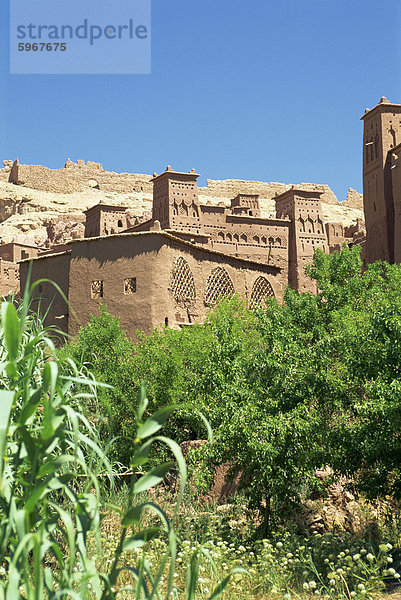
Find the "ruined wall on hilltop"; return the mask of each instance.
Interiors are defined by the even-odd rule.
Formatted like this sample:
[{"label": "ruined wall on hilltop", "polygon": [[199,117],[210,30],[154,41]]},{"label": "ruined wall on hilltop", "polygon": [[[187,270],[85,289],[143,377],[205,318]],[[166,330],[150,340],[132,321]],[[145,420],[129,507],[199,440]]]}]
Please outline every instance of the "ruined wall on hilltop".
[{"label": "ruined wall on hilltop", "polygon": [[346,200],[343,203],[344,206],[361,210],[363,210],[363,195],[352,188],[349,188]]},{"label": "ruined wall on hilltop", "polygon": [[[207,179],[207,187],[198,187],[199,195],[206,196],[228,198],[233,198],[239,194],[258,194],[262,198],[271,199],[280,194],[290,189],[292,185],[275,182],[245,181],[247,180],[211,180]],[[324,184],[302,183],[297,186],[297,190],[301,188],[306,191],[322,191],[321,201],[330,204],[338,204],[338,200],[336,196],[329,186]]]},{"label": "ruined wall on hilltop", "polygon": [[21,165],[16,159],[10,168],[10,161],[4,161],[4,169],[0,169],[0,181],[5,181],[38,190],[60,193],[68,193],[81,192],[93,187],[105,191],[120,193],[139,192],[152,192],[151,176],[138,174],[117,173],[104,170],[101,164],[89,161],[85,163],[81,159],[74,163],[68,159],[63,169],[52,169],[39,165]]},{"label": "ruined wall on hilltop", "polygon": [[[71,193],[82,192],[92,187],[106,192],[123,193],[138,192],[153,193],[152,176],[144,174],[118,173],[106,171],[101,164],[96,162],[79,160],[75,163],[68,159],[63,169],[52,169],[39,165],[24,165],[8,160],[3,162],[4,168],[0,170],[0,181],[6,181],[33,189],[58,193]],[[199,195],[206,197],[223,198],[233,198],[239,194],[257,194],[262,198],[271,199],[289,189],[292,185],[276,182],[266,182],[228,179],[224,180],[209,180],[206,187],[198,187]],[[338,199],[328,185],[323,184],[303,183],[296,186],[307,191],[322,191],[322,202],[330,204],[338,204]],[[355,208],[360,208],[359,199],[361,195],[350,188],[346,205]]]},{"label": "ruined wall on hilltop", "polygon": [[3,182],[8,182],[9,180],[11,169],[12,169],[13,161],[9,160],[4,160],[3,163],[4,167],[0,170],[0,181]]}]

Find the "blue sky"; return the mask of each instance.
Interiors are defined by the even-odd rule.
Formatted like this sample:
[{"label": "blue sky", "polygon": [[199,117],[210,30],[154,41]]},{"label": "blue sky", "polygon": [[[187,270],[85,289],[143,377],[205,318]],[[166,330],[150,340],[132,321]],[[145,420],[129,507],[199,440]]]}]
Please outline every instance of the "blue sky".
[{"label": "blue sky", "polygon": [[67,158],[99,161],[108,170],[144,173],[161,172],[168,163],[178,170],[187,171],[194,167],[202,176],[200,180],[234,178],[292,183],[307,182],[326,183],[344,200],[348,186],[361,191],[361,117],[365,108],[374,106],[383,94],[395,103],[401,103],[401,4],[400,0],[200,0],[152,0],[152,75],[9,75],[8,37],[8,0],[1,0],[0,40],[1,58],[0,87],[0,160],[19,158],[20,162],[61,168]]}]

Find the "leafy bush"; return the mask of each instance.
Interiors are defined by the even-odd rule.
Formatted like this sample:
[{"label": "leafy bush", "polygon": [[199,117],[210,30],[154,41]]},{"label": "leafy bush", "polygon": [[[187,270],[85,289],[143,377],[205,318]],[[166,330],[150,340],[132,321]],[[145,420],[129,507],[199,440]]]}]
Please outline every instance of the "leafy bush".
[{"label": "leafy bush", "polygon": [[[98,479],[101,471],[113,482],[113,475],[106,455],[99,442],[95,425],[80,412],[80,402],[95,402],[98,383],[70,358],[63,359],[58,356],[48,330],[43,329],[40,319],[29,313],[29,298],[32,288],[18,309],[10,302],[3,303],[0,336],[1,373],[0,378],[0,598],[36,600],[61,598],[114,600],[119,592],[120,574],[128,569],[131,577],[130,589],[137,599],[160,598],[164,588],[168,599],[172,591],[177,551],[177,538],[171,520],[154,502],[140,502],[140,495],[162,482],[166,474],[177,464],[180,476],[180,490],[174,514],[178,513],[186,479],[186,467],[180,448],[173,440],[157,434],[173,411],[174,407],[165,407],[146,419],[148,399],[142,386],[134,415],[133,429],[134,444],[130,465],[136,475],[131,478],[126,512],[116,507],[108,508],[119,516],[121,531],[111,562],[102,571],[96,558],[100,550],[100,524],[106,513],[101,511]],[[159,537],[165,541],[163,557],[153,570],[143,551],[133,566],[125,567],[124,560],[128,553],[140,548],[144,551],[149,541]],[[151,447],[155,442],[167,445],[176,462],[168,461],[146,470]],[[199,553],[194,553],[189,566],[185,595],[188,600],[193,598],[198,585]],[[157,526],[147,527],[144,523],[144,513],[151,511],[157,518]],[[221,595],[229,580],[229,575],[210,596],[214,599]],[[94,545],[97,550],[93,553],[88,550]]]},{"label": "leafy bush", "polygon": [[[113,318],[107,311],[105,306],[100,306],[100,316],[93,317],[89,325],[82,328],[76,340],[62,351],[61,357],[71,357],[75,362],[82,363],[89,369],[95,379],[108,385],[98,388],[98,399],[101,404],[101,414],[102,418],[99,422],[99,435],[104,443],[112,437],[113,441],[109,450],[109,459],[128,465],[130,460],[134,446],[134,435],[137,405],[136,400],[136,393],[141,381],[133,377],[133,355],[134,347],[133,343],[121,329],[118,319]],[[91,412],[91,407],[86,404],[85,409]]]},{"label": "leafy bush", "polygon": [[[303,294],[287,289],[283,304],[271,300],[265,310],[250,312],[239,297],[223,302],[210,314],[205,323],[178,331],[164,328],[142,337],[136,346],[117,352],[116,371],[122,375],[114,381],[123,397],[126,387],[145,379],[149,381],[149,400],[154,411],[168,404],[184,405],[169,421],[166,431],[176,442],[203,437],[203,424],[192,409],[200,409],[208,418],[215,432],[216,444],[203,450],[207,464],[212,468],[219,463],[230,462],[233,474],[243,472],[242,488],[252,505],[265,515],[265,528],[272,516],[284,517],[313,483],[315,469],[328,464],[337,472],[351,477],[361,490],[373,498],[387,493],[401,497],[401,446],[399,433],[401,429],[401,266],[376,263],[363,270],[359,247],[328,255],[317,250],[309,273],[316,280],[319,292],[315,295]],[[83,340],[90,334],[92,344],[88,355],[101,357],[99,376],[112,370],[112,363],[108,363],[108,350],[97,343],[98,322],[94,320],[79,334],[77,344],[82,348]],[[109,403],[113,420],[121,430],[129,419],[125,405],[115,397]],[[125,452],[131,452],[132,442],[127,435],[125,442]],[[123,463],[127,456],[123,451],[118,456]],[[109,322],[110,330],[114,331],[115,323]]]}]

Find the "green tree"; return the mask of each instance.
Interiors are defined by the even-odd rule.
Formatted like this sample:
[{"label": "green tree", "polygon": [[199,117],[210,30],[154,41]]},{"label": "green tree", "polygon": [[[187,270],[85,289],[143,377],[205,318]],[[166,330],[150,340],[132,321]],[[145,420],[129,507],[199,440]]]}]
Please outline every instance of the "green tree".
[{"label": "green tree", "polygon": [[315,295],[301,294],[287,288],[283,304],[272,299],[264,310],[249,311],[241,298],[221,302],[202,324],[180,330],[158,329],[148,336],[142,335],[136,347],[125,338],[118,323],[105,312],[82,330],[74,347],[95,367],[95,373],[116,388],[115,392],[105,391],[106,405],[113,417],[114,431],[123,440],[117,454],[122,463],[130,447],[131,389],[142,379],[149,381],[148,394],[153,411],[171,403],[183,406],[169,422],[166,432],[178,442],[204,437],[204,425],[193,408],[201,410],[208,418],[215,432],[216,444],[203,452],[212,466],[227,461],[232,465],[232,475],[241,471],[243,489],[253,505],[263,512],[267,522],[271,514],[282,515],[298,501],[301,489],[319,466],[330,464],[337,472],[352,476],[357,485],[374,496],[385,493],[400,495],[401,482],[399,468],[401,453],[400,441],[401,331],[401,266],[376,263],[363,270],[359,247],[345,248],[330,255],[316,251],[308,274],[316,280],[319,292]]},{"label": "green tree", "polygon": [[[99,430],[101,437],[105,440],[109,440],[111,436],[114,440],[110,450],[110,457],[126,465],[129,463],[133,448],[133,434],[135,422],[136,400],[136,391],[141,383],[134,378],[133,357],[134,345],[121,328],[119,320],[108,313],[106,306],[101,306],[99,316],[93,317],[89,323],[80,330],[78,335],[74,341],[61,352],[86,365],[96,380],[104,382],[111,387],[99,389],[98,400],[101,406],[100,413]],[[94,413],[97,418],[98,407],[95,407]],[[86,404],[86,408],[91,411],[92,407]]]}]

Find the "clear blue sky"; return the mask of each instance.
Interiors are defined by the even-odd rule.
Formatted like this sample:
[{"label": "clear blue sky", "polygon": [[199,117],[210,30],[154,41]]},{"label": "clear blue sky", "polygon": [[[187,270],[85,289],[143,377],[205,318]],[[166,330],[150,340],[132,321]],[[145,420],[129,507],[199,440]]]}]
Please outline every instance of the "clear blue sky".
[{"label": "clear blue sky", "polygon": [[107,170],[146,173],[161,172],[168,163],[178,170],[187,171],[194,167],[206,179],[236,178],[294,183],[305,182],[328,183],[342,200],[350,186],[361,191],[361,116],[365,108],[374,106],[383,94],[395,103],[401,103],[401,0],[163,0],[152,0],[152,74],[123,76],[8,75],[8,0],[1,0],[0,45],[1,53],[0,98],[1,131],[0,156],[1,160],[18,158],[22,163],[61,168],[67,157],[102,162]]}]

